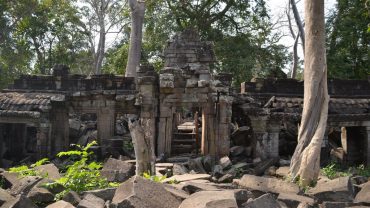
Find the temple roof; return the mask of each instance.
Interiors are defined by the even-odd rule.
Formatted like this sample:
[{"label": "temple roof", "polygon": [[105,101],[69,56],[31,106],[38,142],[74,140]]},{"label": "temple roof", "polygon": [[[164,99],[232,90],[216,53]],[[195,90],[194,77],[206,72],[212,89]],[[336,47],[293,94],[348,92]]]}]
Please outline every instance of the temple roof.
[{"label": "temple roof", "polygon": [[52,100],[54,100],[61,99],[59,98],[63,95],[56,94],[42,93],[27,93],[11,92],[8,92],[4,93],[0,93],[0,110],[5,111],[13,112],[16,111],[28,111],[45,112],[49,110],[50,110],[51,106],[50,105]]}]

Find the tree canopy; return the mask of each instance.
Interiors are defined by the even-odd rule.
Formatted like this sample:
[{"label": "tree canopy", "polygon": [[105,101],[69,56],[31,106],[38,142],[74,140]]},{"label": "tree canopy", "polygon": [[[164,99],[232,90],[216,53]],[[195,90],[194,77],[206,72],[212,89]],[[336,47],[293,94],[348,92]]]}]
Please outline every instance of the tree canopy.
[{"label": "tree canopy", "polygon": [[370,19],[369,8],[365,7],[367,0],[359,0],[355,1],[347,0],[337,0],[337,4],[335,9],[328,18],[327,25],[327,46],[328,68],[328,73],[329,77],[351,79],[355,78],[356,79],[366,78],[366,76],[370,74],[370,55],[369,51],[370,45],[370,32],[368,30]]},{"label": "tree canopy", "polygon": [[[5,87],[11,80],[24,73],[36,73],[49,74],[53,65],[58,64],[68,64],[74,73],[86,74],[101,73],[107,73],[124,74],[128,56],[130,27],[130,7],[125,1],[109,0],[81,0],[77,1],[67,0],[20,0],[16,1],[0,0],[0,71],[0,88]],[[143,32],[141,63],[152,63],[158,71],[163,65],[162,52],[167,40],[177,33],[188,27],[196,28],[204,41],[213,41],[216,55],[218,61],[212,70],[216,72],[228,72],[233,74],[234,82],[236,86],[241,82],[248,80],[256,76],[263,77],[273,75],[283,75],[282,70],[288,71],[288,65],[292,60],[287,47],[279,42],[282,36],[272,19],[265,0],[203,0],[199,1],[189,0],[176,1],[172,0],[146,0],[146,8]],[[369,5],[366,6],[366,0],[353,1],[345,0],[337,0],[337,5],[329,17],[326,24],[327,36],[328,70],[329,77],[342,78],[365,78],[369,73]],[[105,42],[113,34],[119,38],[115,41],[111,40],[110,45]]]}]

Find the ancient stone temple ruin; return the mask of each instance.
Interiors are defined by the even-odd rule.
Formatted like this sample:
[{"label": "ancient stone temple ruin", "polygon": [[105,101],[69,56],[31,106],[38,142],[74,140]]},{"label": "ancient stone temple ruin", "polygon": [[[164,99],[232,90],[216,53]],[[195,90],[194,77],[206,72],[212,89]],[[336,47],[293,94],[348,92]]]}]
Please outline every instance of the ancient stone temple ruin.
[{"label": "ancient stone temple ruin", "polygon": [[[185,141],[184,139],[175,139],[174,136],[180,137],[181,133],[177,127],[176,122],[176,114],[181,114],[184,108],[193,113],[201,116],[201,153],[215,155],[227,155],[229,150],[229,136],[231,116],[231,110],[232,98],[229,94],[229,90],[231,83],[231,76],[228,74],[219,74],[215,76],[211,74],[211,68],[214,64],[216,60],[212,48],[212,43],[206,42],[201,42],[198,35],[189,30],[181,34],[174,37],[168,44],[164,52],[165,58],[165,66],[160,72],[160,94],[159,99],[160,103],[158,145],[158,154],[164,153],[170,154],[172,150],[179,150],[175,148],[184,148],[184,145],[177,145]],[[194,126],[195,137],[198,137],[198,126]],[[195,139],[196,144],[198,139]]]},{"label": "ancient stone temple ruin", "polygon": [[[237,95],[233,105],[233,118],[240,123],[244,123],[252,128],[254,141],[252,142],[254,151],[257,156],[263,158],[287,155],[292,155],[295,149],[299,123],[303,106],[303,81],[299,81],[292,79],[257,79],[252,82],[244,82],[241,86],[241,93]],[[370,164],[370,80],[328,80],[328,88],[330,97],[327,127],[323,144],[322,145],[322,160],[330,156],[339,159],[348,164],[360,164],[365,163]]]},{"label": "ancient stone temple ruin", "polygon": [[[37,76],[33,75],[23,75],[11,86],[0,93],[0,154],[4,159],[18,162],[28,158],[53,157],[57,152],[67,149],[71,143],[85,144],[89,139],[76,133],[75,130],[86,132],[90,129],[95,129],[101,152],[105,154],[120,151],[126,139],[118,128],[118,121],[122,121],[125,115],[132,114],[151,121],[148,128],[152,135],[158,157],[168,157],[181,154],[193,154],[210,155],[218,157],[228,155],[239,147],[240,153],[251,159],[258,158],[263,159],[281,157],[289,158],[293,153],[296,143],[296,136],[303,104],[303,82],[290,79],[257,79],[242,84],[240,92],[231,88],[232,78],[231,74],[213,73],[216,61],[212,43],[201,41],[197,33],[189,29],[172,38],[164,50],[164,67],[157,73],[152,66],[140,66],[137,79],[111,75],[97,75],[87,76],[70,74],[67,66],[55,65],[52,75]],[[323,145],[322,158],[331,156],[348,163],[370,163],[370,80],[328,80],[328,86],[330,97],[328,126]],[[86,124],[72,122],[75,116],[80,120],[87,120]]]}]

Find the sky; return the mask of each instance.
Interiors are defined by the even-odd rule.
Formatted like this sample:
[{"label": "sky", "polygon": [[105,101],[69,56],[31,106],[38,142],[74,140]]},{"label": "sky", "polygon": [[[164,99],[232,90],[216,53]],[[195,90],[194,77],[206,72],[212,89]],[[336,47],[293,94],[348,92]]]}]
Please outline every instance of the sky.
[{"label": "sky", "polygon": [[[266,4],[270,11],[270,14],[273,20],[274,21],[272,22],[282,20],[280,19],[286,20],[285,10],[286,10],[288,3],[289,0],[267,0]],[[280,43],[288,47],[289,47],[289,52],[291,52],[293,47],[292,47],[294,43],[294,39],[290,36],[290,34],[289,30],[287,26],[283,26],[278,28],[277,31],[288,35],[282,38],[281,39],[279,43]],[[325,0],[325,15],[328,15],[330,10],[335,8],[335,6],[336,0]],[[297,3],[297,7],[301,15],[301,18],[303,22],[304,12],[304,0],[298,0]],[[298,47],[298,53],[299,57],[303,57],[303,52],[302,47]],[[293,15],[292,18],[293,24],[295,24]]]}]

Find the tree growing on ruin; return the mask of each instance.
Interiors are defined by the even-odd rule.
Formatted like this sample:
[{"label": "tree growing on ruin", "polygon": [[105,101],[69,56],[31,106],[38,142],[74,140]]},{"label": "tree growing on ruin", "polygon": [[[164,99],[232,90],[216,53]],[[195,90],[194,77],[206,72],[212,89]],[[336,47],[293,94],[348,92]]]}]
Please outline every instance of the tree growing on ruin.
[{"label": "tree growing on ruin", "polygon": [[[141,175],[144,173],[148,173],[155,174],[155,165],[154,138],[153,134],[154,130],[154,120],[142,118],[138,119],[134,116],[129,116],[129,128],[131,135],[134,147],[136,160],[136,175]],[[137,79],[137,70],[139,66],[140,62],[141,53],[142,37],[142,32],[145,10],[145,1],[139,0],[129,0],[129,4],[131,11],[132,24],[131,29],[129,50],[127,67],[126,68],[125,77],[133,77]]]},{"label": "tree growing on ruin", "polygon": [[329,99],[327,87],[327,70],[326,61],[325,38],[324,4],[324,0],[313,0],[309,1],[305,1],[305,35],[306,33],[305,48],[304,75],[304,103],[301,122],[298,134],[298,143],[291,161],[290,172],[294,180],[299,179],[301,185],[306,186],[317,180],[320,168],[320,154],[322,141],[325,133],[328,111],[328,105]]},{"label": "tree growing on ruin", "polygon": [[137,67],[139,67],[140,59],[141,55],[142,37],[143,32],[142,31],[145,12],[145,1],[141,0],[129,0],[129,4],[131,11],[131,18],[132,22],[130,38],[130,43],[129,47],[128,60],[126,68],[125,76],[128,77],[136,77],[137,71]]}]

